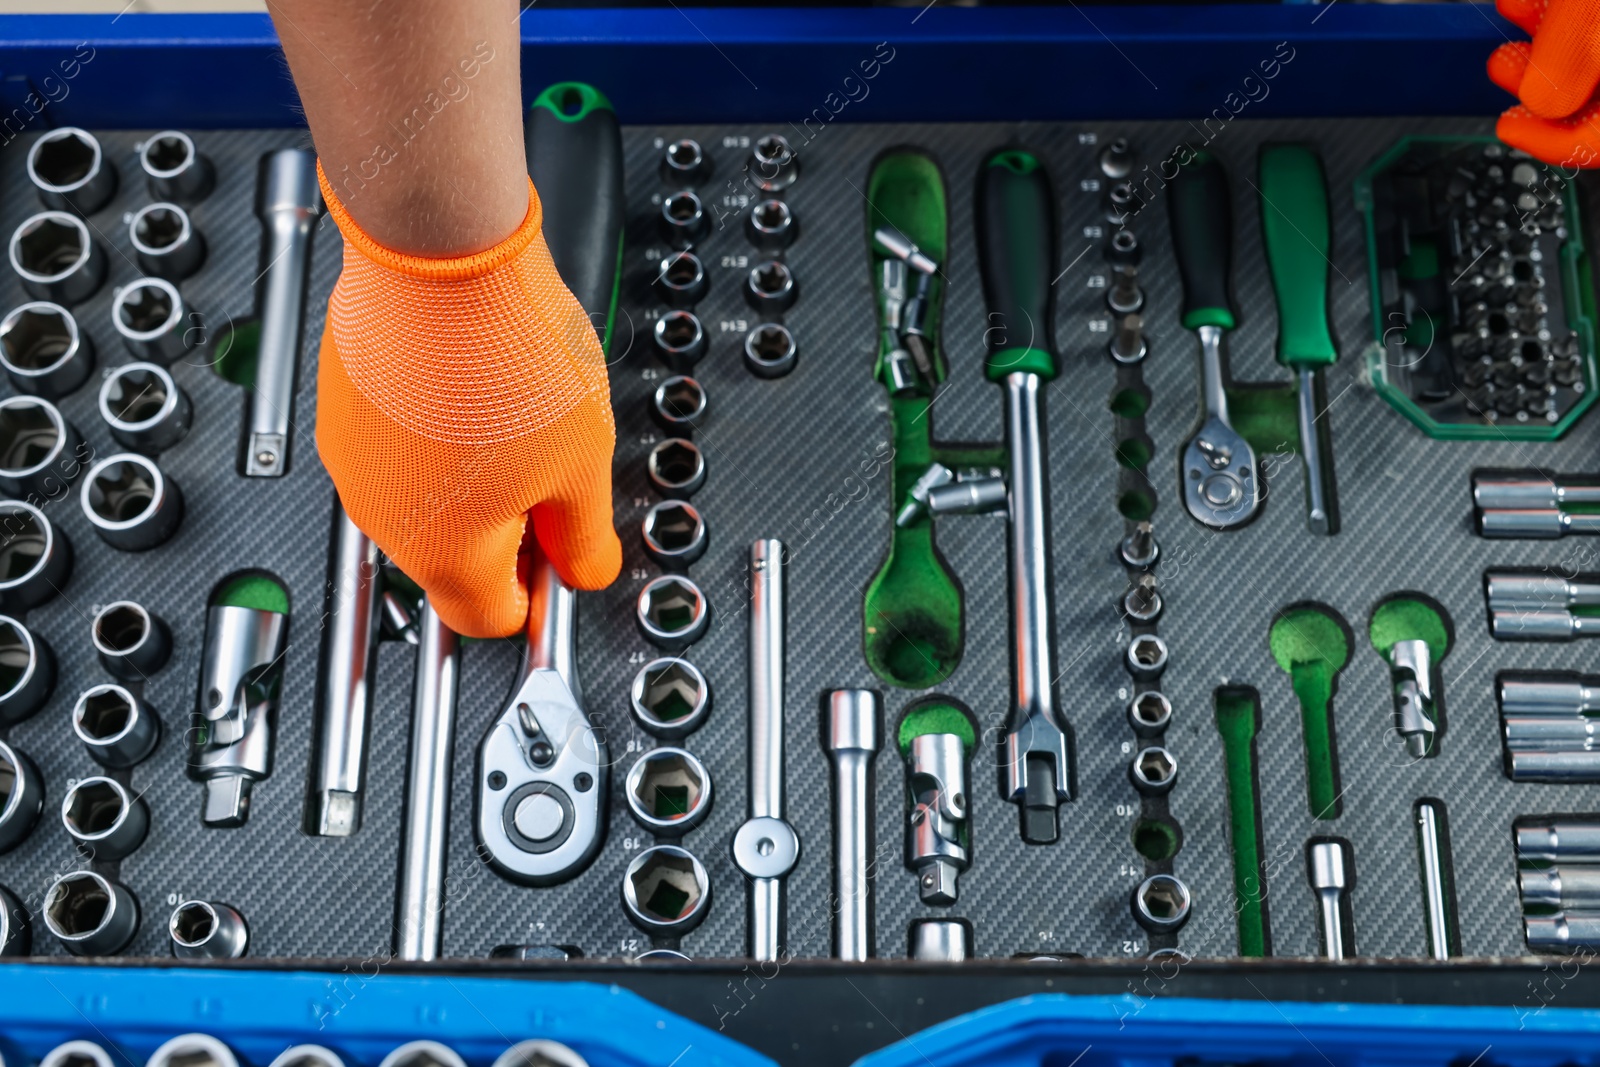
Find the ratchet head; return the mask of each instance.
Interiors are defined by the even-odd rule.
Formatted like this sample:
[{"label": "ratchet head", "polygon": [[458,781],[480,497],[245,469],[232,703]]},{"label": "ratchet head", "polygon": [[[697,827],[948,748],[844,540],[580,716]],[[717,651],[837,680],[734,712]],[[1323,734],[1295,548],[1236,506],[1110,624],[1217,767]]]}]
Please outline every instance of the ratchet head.
[{"label": "ratchet head", "polygon": [[1250,444],[1221,417],[1213,413],[1208,415],[1198,431],[1186,444],[1183,452],[1181,477],[1186,509],[1199,522],[1215,529],[1230,529],[1248,524],[1259,514],[1263,493],[1262,480]]}]

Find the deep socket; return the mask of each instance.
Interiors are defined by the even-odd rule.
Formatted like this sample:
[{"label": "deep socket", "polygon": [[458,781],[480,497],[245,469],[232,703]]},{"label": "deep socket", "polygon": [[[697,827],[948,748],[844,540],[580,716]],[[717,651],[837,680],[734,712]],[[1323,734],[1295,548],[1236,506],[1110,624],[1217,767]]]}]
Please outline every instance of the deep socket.
[{"label": "deep socket", "polygon": [[75,318],[65,307],[49,301],[33,301],[14,308],[0,323],[0,362],[13,386],[22,393],[55,400],[77,389],[87,378],[94,365],[94,349],[89,337],[81,331]]},{"label": "deep socket", "polygon": [[1341,960],[1354,953],[1354,934],[1351,924],[1351,907],[1349,894],[1354,882],[1349,846],[1343,840],[1335,838],[1313,838],[1307,845],[1308,878],[1318,903],[1322,954],[1326,959]]},{"label": "deep socket", "polygon": [[633,716],[642,728],[654,736],[669,740],[680,740],[699,728],[710,714],[712,701],[710,685],[702,672],[686,659],[666,657],[653,660],[643,666],[633,680],[630,693]]},{"label": "deep socket", "polygon": [[151,459],[135,453],[121,453],[98,460],[88,471],[80,496],[82,510],[102,539],[114,548],[134,552],[152,549],[168,540],[179,529],[184,513],[183,498],[178,486],[164,475]]},{"label": "deep socket", "polygon": [[707,544],[707,527],[699,511],[686,501],[668,500],[653,505],[646,513],[640,525],[645,552],[655,561],[665,566],[684,566],[697,560],[704,554]]},{"label": "deep socket", "polygon": [[32,144],[27,157],[27,173],[41,200],[48,208],[88,215],[103,208],[116,192],[118,182],[115,167],[107,160],[97,139],[87,131],[76,127],[62,127],[43,134]]},{"label": "deep socket", "polygon": [[78,699],[71,714],[73,730],[94,761],[104,767],[115,769],[129,768],[143,761],[154,749],[160,738],[160,722],[153,708],[122,685],[102,684],[88,689]]},{"label": "deep socket", "polygon": [[700,422],[706,411],[707,397],[703,387],[692,377],[676,375],[661,381],[652,396],[651,414],[655,421],[670,435],[687,437]]},{"label": "deep socket", "polygon": [[140,209],[129,222],[129,234],[139,267],[148,275],[162,278],[175,282],[188,277],[197,271],[206,258],[206,247],[203,237],[193,226],[187,212],[174,203],[159,202]]},{"label": "deep socket", "polygon": [[1141,362],[1148,353],[1148,346],[1143,334],[1143,325],[1141,316],[1135,313],[1130,313],[1121,317],[1118,322],[1117,329],[1108,345],[1108,350],[1113,360],[1120,364],[1129,365]]},{"label": "deep socket", "polygon": [[662,180],[673,187],[700,185],[712,172],[711,163],[696,140],[684,138],[670,143],[664,149],[659,169]]},{"label": "deep socket", "polygon": [[171,632],[166,622],[136,602],[124,600],[107,604],[98,611],[91,624],[91,635],[100,663],[112,675],[123,680],[143,681],[166,664],[171,652]]},{"label": "deep socket", "polygon": [[1530,951],[1546,953],[1566,953],[1590,949],[1600,944],[1600,913],[1574,913],[1545,916],[1524,916],[1525,937]]},{"label": "deep socket", "polygon": [[797,361],[797,346],[792,334],[785,326],[775,323],[763,323],[754,328],[746,335],[743,347],[744,362],[750,372],[760,378],[771,379],[784,376],[793,371]]},{"label": "deep socket", "polygon": [[1570,534],[1587,535],[1600,534],[1600,514],[1588,513],[1573,513],[1552,508],[1548,509],[1506,509],[1478,510],[1475,515],[1476,530],[1480,536],[1489,539],[1556,539]]},{"label": "deep socket", "polygon": [[169,372],[157,363],[134,362],[117,367],[105,379],[99,392],[99,410],[113,437],[126,448],[149,454],[157,454],[176,446],[187,434],[192,423],[193,410],[190,398],[176,383]]},{"label": "deep socket", "polygon": [[248,927],[240,913],[226,904],[197,900],[184,900],[177,905],[169,918],[168,929],[173,956],[183,959],[238,958],[245,956],[248,945]]},{"label": "deep socket", "polygon": [[799,160],[786,138],[777,134],[769,134],[761,137],[754,144],[747,168],[759,189],[769,192],[785,189],[794,183],[799,175]]},{"label": "deep socket", "polygon": [[189,327],[190,320],[199,321],[199,314],[186,306],[176,287],[165,278],[146,278],[136,280],[118,290],[112,304],[112,323],[135,358],[165,365],[184,357],[192,350],[204,331]]},{"label": "deep socket", "polygon": [[834,959],[862,961],[876,955],[874,930],[873,877],[876,864],[873,761],[883,741],[882,698],[876,691],[863,689],[837,689],[823,695],[821,719],[822,743],[832,765],[834,850],[832,898]]},{"label": "deep socket", "polygon": [[712,782],[703,762],[682,748],[661,747],[644,752],[629,771],[625,784],[625,796],[630,811],[641,826],[658,836],[679,836],[694,828],[705,818],[712,805]]},{"label": "deep socket", "polygon": [[657,320],[653,330],[653,340],[656,353],[666,367],[675,373],[682,374],[690,372],[705,354],[707,347],[707,339],[699,318],[690,311],[674,310],[666,313]]},{"label": "deep socket", "polygon": [[1571,714],[1539,716],[1502,716],[1503,733],[1507,750],[1593,751],[1600,742],[1600,719]]},{"label": "deep socket", "polygon": [[798,285],[790,268],[780,260],[770,260],[754,266],[747,275],[744,290],[746,303],[765,317],[778,315],[792,307],[798,297]]},{"label": "deep socket", "polygon": [[1506,775],[1511,781],[1569,784],[1600,782],[1600,751],[1533,749],[1510,749],[1506,752],[1505,767]]},{"label": "deep socket", "polygon": [[38,770],[32,760],[15,747],[5,742],[0,742],[0,775],[11,781],[10,789],[0,809],[0,853],[9,852],[23,842],[32,831],[42,813],[44,801],[44,786]]},{"label": "deep socket", "polygon": [[21,501],[0,499],[0,577],[0,611],[19,612],[46,602],[59,593],[71,569],[72,557],[70,545],[37,507]]},{"label": "deep socket", "polygon": [[1516,857],[1519,862],[1549,863],[1568,862],[1600,863],[1600,819],[1565,816],[1528,816],[1519,819],[1514,825]]},{"label": "deep socket", "polygon": [[682,190],[671,194],[663,200],[658,223],[660,236],[675,248],[687,248],[709,231],[709,218],[698,195],[690,190]]},{"label": "deep socket", "polygon": [[1582,637],[1590,637],[1600,634],[1600,617],[1589,615],[1577,615],[1565,610],[1536,610],[1524,608],[1490,611],[1490,630],[1493,637],[1499,640],[1518,641],[1570,641]]},{"label": "deep socket", "polygon": [[10,262],[26,291],[37,299],[68,305],[83,301],[95,293],[104,280],[107,268],[106,255],[82,219],[68,212],[48,211],[36,214],[23,221],[13,233],[9,246]]},{"label": "deep socket", "polygon": [[1483,575],[1486,601],[1491,611],[1509,611],[1514,609],[1563,610],[1575,607],[1600,606],[1600,581],[1589,575],[1568,578],[1545,572],[1489,570]]},{"label": "deep socket", "polygon": [[644,637],[658,647],[670,652],[681,651],[700,638],[707,628],[710,611],[709,604],[699,587],[686,576],[666,575],[651,580],[641,589],[636,602],[636,621]]},{"label": "deep socket", "polygon": [[49,647],[42,639],[35,636],[20,621],[0,614],[0,725],[10,726],[30,718],[41,708],[52,692],[56,677],[55,659]]},{"label": "deep socket", "polygon": [[1170,874],[1156,874],[1146,879],[1133,891],[1131,901],[1133,916],[1140,926],[1153,933],[1170,933],[1179,929],[1188,921],[1192,900],[1190,891],[1184,882]]},{"label": "deep socket", "polygon": [[1137,681],[1153,681],[1159,677],[1166,667],[1168,660],[1168,649],[1164,639],[1152,634],[1142,634],[1133,637],[1127,648],[1125,658],[1128,671]]},{"label": "deep socket", "polygon": [[798,226],[791,208],[785,201],[777,199],[767,199],[754,204],[746,215],[744,227],[747,239],[759,251],[773,253],[780,251],[793,243],[798,234]]},{"label": "deep socket", "polygon": [[1176,760],[1167,749],[1157,746],[1150,746],[1136,752],[1129,764],[1128,775],[1131,782],[1142,795],[1159,796],[1170,792],[1175,784],[1177,772]]},{"label": "deep socket", "polygon": [[709,290],[709,278],[699,257],[689,251],[678,251],[663,257],[652,286],[656,294],[671,308],[680,309],[691,308],[704,298]]},{"label": "deep socket", "polygon": [[1561,476],[1557,477],[1536,469],[1479,469],[1472,472],[1471,481],[1474,507],[1483,510],[1560,509],[1575,505],[1600,505],[1600,480],[1592,477]]},{"label": "deep socket", "polygon": [[126,887],[93,871],[79,870],[65,875],[55,881],[46,892],[42,911],[46,927],[71,954],[79,956],[114,956],[127,946],[136,932],[139,918],[137,901]]},{"label": "deep socket", "polygon": [[1568,672],[1502,672],[1495,679],[1497,705],[1502,716],[1584,715],[1600,712],[1600,688],[1595,677]]},{"label": "deep socket", "polygon": [[215,182],[215,168],[209,159],[198,152],[191,137],[180,131],[169,130],[154,134],[143,143],[139,152],[140,165],[145,177],[148,190],[153,199],[192,206],[210,194]]},{"label": "deep socket", "polygon": [[48,502],[60,496],[81,468],[83,442],[76,429],[67,423],[56,405],[40,397],[18,396],[0,401],[0,488],[10,495]]},{"label": "deep socket", "polygon": [[652,486],[664,497],[671,499],[688,499],[699,489],[705,480],[706,466],[702,451],[691,441],[679,438],[667,438],[653,446],[647,458],[647,473]]},{"label": "deep socket", "polygon": [[641,851],[629,864],[622,883],[624,910],[634,925],[654,936],[678,936],[691,930],[703,920],[710,902],[711,886],[706,871],[698,859],[685,849],[674,845],[658,845]]},{"label": "deep socket", "polygon": [[1169,727],[1172,715],[1171,701],[1162,692],[1151,690],[1136,695],[1128,702],[1127,715],[1130,726],[1136,735],[1145,738],[1159,736]]},{"label": "deep socket", "polygon": [[1519,892],[1524,910],[1533,907],[1575,912],[1600,912],[1600,868],[1582,864],[1540,868],[1521,868],[1518,872]]},{"label": "deep socket", "polygon": [[149,813],[143,798],[132,794],[119,782],[105,775],[81,778],[69,787],[64,797],[61,810],[62,822],[69,836],[84,855],[99,862],[119,860],[129,855],[143,843],[149,829]]}]

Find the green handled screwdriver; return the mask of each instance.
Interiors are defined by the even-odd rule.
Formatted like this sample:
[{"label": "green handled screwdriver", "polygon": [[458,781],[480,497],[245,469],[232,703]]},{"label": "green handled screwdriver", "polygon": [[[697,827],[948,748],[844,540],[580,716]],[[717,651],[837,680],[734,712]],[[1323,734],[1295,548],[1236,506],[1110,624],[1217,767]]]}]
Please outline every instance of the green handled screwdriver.
[{"label": "green handled screwdriver", "polygon": [[1258,160],[1263,242],[1276,297],[1279,321],[1278,361],[1296,373],[1299,436],[1306,477],[1307,528],[1314,534],[1336,534],[1338,525],[1325,420],[1319,425],[1317,402],[1320,370],[1336,363],[1337,353],[1328,327],[1327,304],[1330,235],[1328,195],[1322,165],[1314,151],[1302,145],[1280,144],[1262,146]]}]

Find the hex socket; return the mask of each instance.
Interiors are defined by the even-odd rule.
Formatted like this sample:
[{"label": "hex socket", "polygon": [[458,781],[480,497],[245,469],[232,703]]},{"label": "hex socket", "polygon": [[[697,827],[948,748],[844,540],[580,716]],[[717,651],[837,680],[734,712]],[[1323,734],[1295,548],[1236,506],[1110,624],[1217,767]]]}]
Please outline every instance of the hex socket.
[{"label": "hex socket", "polygon": [[46,602],[58,594],[71,570],[72,554],[69,544],[36,506],[18,500],[0,500],[0,576],[0,611],[19,612]]},{"label": "hex socket", "polygon": [[31,925],[29,911],[13,893],[0,885],[0,958],[23,957],[30,955],[32,946]]},{"label": "hex socket", "polygon": [[71,1040],[52,1048],[39,1063],[39,1067],[114,1067],[113,1060],[104,1047],[94,1042],[85,1040]]},{"label": "hex socket", "polygon": [[5,742],[0,742],[0,774],[10,778],[11,786],[0,807],[0,853],[8,852],[24,841],[31,832],[43,810],[44,790],[40,774],[32,760],[15,747]]},{"label": "hex socket", "polygon": [[695,561],[703,555],[707,545],[707,527],[701,514],[688,501],[668,500],[653,505],[647,512],[641,524],[642,539],[646,553],[658,563],[668,566],[684,566]]},{"label": "hex socket", "polygon": [[701,184],[711,173],[711,163],[696,140],[685,138],[668,144],[664,149],[659,170],[663,181],[674,186],[691,186]]},{"label": "hex socket", "polygon": [[344,1059],[328,1047],[312,1044],[302,1044],[289,1047],[282,1052],[270,1063],[268,1067],[347,1067]]},{"label": "hex socket", "polygon": [[644,637],[658,647],[670,652],[677,652],[687,647],[702,636],[707,628],[710,612],[709,604],[701,590],[691,579],[681,575],[664,575],[651,580],[641,589],[636,602],[636,621]]},{"label": "hex socket", "polygon": [[660,317],[653,328],[653,342],[657,355],[668,368],[678,374],[689,373],[706,352],[707,340],[700,321],[691,311],[673,310]]},{"label": "hex socket", "polygon": [[147,1062],[146,1067],[230,1067],[239,1067],[237,1058],[228,1046],[215,1037],[204,1033],[189,1033],[172,1038],[156,1049]]},{"label": "hex socket", "polygon": [[132,940],[138,925],[138,904],[130,891],[124,886],[92,871],[83,870],[70,873],[56,880],[46,892],[43,913],[46,926],[69,952],[78,956],[104,956],[116,954]]},{"label": "hex socket", "polygon": [[674,936],[686,933],[700,923],[708,910],[711,888],[705,869],[693,854],[676,845],[657,845],[640,852],[627,867],[623,881],[623,899],[625,914],[641,929],[655,936]]},{"label": "hex socket", "polygon": [[102,666],[115,677],[132,681],[142,681],[165,665],[171,653],[171,633],[166,623],[138,603],[125,600],[111,603],[101,608],[94,618],[91,627],[92,639]]},{"label": "hex socket", "polygon": [[664,198],[659,218],[659,233],[674,248],[686,248],[704,235],[709,230],[709,219],[697,194],[689,190],[681,190]]},{"label": "hex socket", "polygon": [[175,203],[158,202],[144,207],[135,214],[129,224],[129,233],[139,266],[146,274],[175,282],[188,277],[197,271],[206,258],[206,247],[203,237],[193,226],[187,212]]},{"label": "hex socket", "polygon": [[1151,933],[1164,933],[1176,931],[1186,923],[1189,917],[1192,899],[1189,889],[1180,879],[1168,874],[1158,874],[1147,878],[1132,893],[1132,909],[1135,920]]},{"label": "hex socket", "polygon": [[183,498],[177,484],[166,478],[151,459],[135,453],[120,453],[97,461],[88,471],[80,496],[83,511],[101,538],[114,548],[134,552],[151,549],[167,541],[180,527],[184,511]]},{"label": "hex socket", "polygon": [[651,414],[655,421],[668,433],[674,436],[687,436],[700,422],[706,411],[707,397],[704,389],[696,379],[682,375],[674,375],[661,382],[652,395]]},{"label": "hex socket", "polygon": [[124,447],[153,455],[178,445],[191,428],[193,411],[190,399],[164,367],[152,362],[134,362],[117,367],[103,382],[99,395],[99,410],[113,437]]},{"label": "hex socket", "polygon": [[149,829],[149,813],[143,798],[132,794],[119,782],[107,776],[94,776],[81,779],[69,787],[63,799],[61,811],[62,822],[68,834],[83,854],[98,861],[112,861],[127,857],[143,843]]},{"label": "hex socket", "polygon": [[760,378],[771,379],[785,376],[794,370],[797,360],[797,346],[792,334],[785,326],[775,323],[764,323],[757,326],[746,335],[743,347],[744,362],[749,371]]},{"label": "hex socket", "polygon": [[53,654],[43,640],[34,636],[21,622],[8,616],[0,615],[0,724],[9,726],[25,720],[35,714],[50,696],[56,677],[56,667]]},{"label": "hex socket", "polygon": [[1127,648],[1125,659],[1128,671],[1138,681],[1153,681],[1159,677],[1166,667],[1168,660],[1168,647],[1163,639],[1154,634],[1142,634],[1134,637]]},{"label": "hex socket", "polygon": [[1176,782],[1177,766],[1175,759],[1167,749],[1157,746],[1150,746],[1137,751],[1130,762],[1128,772],[1130,781],[1141,794],[1148,796],[1159,796],[1170,792]]},{"label": "hex socket", "polygon": [[1152,690],[1137,694],[1128,702],[1127,717],[1131,728],[1139,737],[1152,737],[1161,735],[1171,723],[1172,707],[1169,699],[1159,691]]},{"label": "hex socket", "polygon": [[121,685],[101,684],[86,690],[75,704],[72,715],[73,730],[95,762],[107,768],[118,769],[136,766],[152,752],[160,737],[159,719],[151,706]]},{"label": "hex socket", "polygon": [[66,422],[59,409],[49,401],[37,396],[16,396],[0,401],[0,489],[13,496],[36,498],[46,502],[60,495],[80,469],[79,453],[82,440],[76,429]]},{"label": "hex socket", "polygon": [[48,208],[88,215],[103,208],[115,193],[118,185],[116,169],[106,158],[97,139],[87,131],[76,127],[63,127],[43,134],[31,145],[27,158],[27,173],[41,200]]},{"label": "hex socket", "polygon": [[691,441],[679,438],[668,438],[654,445],[647,457],[647,473],[652,486],[664,497],[671,499],[687,499],[704,484],[706,465],[702,451]]},{"label": "hex socket", "polygon": [[709,288],[709,277],[700,258],[690,251],[679,251],[663,257],[656,275],[652,282],[653,291],[670,307],[676,309],[690,309],[707,295]]},{"label": "hex socket", "polygon": [[186,306],[176,287],[165,278],[148,277],[138,279],[119,289],[112,304],[112,320],[128,351],[138,359],[167,365],[185,356],[193,349],[200,332],[188,327],[189,318],[196,314]]},{"label": "hex socket", "polygon": [[641,826],[655,834],[673,836],[684,834],[699,824],[710,810],[712,802],[712,782],[704,763],[683,748],[661,747],[647,751],[640,756],[628,773],[625,785],[625,795],[630,811]]},{"label": "hex socket", "polygon": [[169,918],[168,929],[174,957],[186,959],[221,958],[239,958],[245,955],[248,944],[248,928],[241,914],[229,905],[201,900],[185,900],[178,904]]},{"label": "hex socket", "polygon": [[13,309],[0,324],[0,365],[15,388],[21,393],[55,400],[77,389],[87,378],[94,365],[94,350],[90,338],[81,331],[75,318],[65,307],[49,301],[33,301]]},{"label": "hex socket", "polygon": [[215,170],[211,161],[197,150],[192,138],[180,131],[170,130],[156,133],[144,142],[139,153],[140,166],[145,175],[148,190],[153,200],[192,205],[205,198],[214,187]]},{"label": "hex socket", "polygon": [[699,728],[709,715],[712,703],[711,689],[705,675],[688,660],[672,657],[656,658],[645,664],[634,678],[631,688],[631,711],[641,727],[654,736],[668,740],[680,740]]},{"label": "hex socket", "polygon": [[798,296],[797,283],[790,268],[781,260],[770,260],[754,266],[747,275],[744,291],[746,302],[762,316],[775,316],[792,307]]},{"label": "hex socket", "polygon": [[789,142],[782,135],[768,134],[758,139],[753,147],[747,168],[759,188],[768,192],[781,190],[793,184],[799,176],[799,161]]},{"label": "hex socket", "polygon": [[13,233],[9,246],[10,260],[26,291],[37,299],[68,305],[83,301],[96,292],[104,280],[107,268],[106,255],[90,234],[88,226],[77,215],[62,211],[48,211],[36,214],[23,221]]},{"label": "hex socket", "polygon": [[757,249],[764,252],[778,252],[792,244],[798,235],[798,225],[791,209],[786,202],[778,199],[767,199],[753,205],[745,218],[745,234],[750,243]]},{"label": "hex socket", "polygon": [[[571,1048],[559,1042],[545,1039],[524,1040],[502,1052],[490,1067],[588,1067],[588,1062]],[[684,954],[667,950],[654,950],[665,952],[678,959],[689,959]],[[635,960],[646,958],[642,955]]]}]

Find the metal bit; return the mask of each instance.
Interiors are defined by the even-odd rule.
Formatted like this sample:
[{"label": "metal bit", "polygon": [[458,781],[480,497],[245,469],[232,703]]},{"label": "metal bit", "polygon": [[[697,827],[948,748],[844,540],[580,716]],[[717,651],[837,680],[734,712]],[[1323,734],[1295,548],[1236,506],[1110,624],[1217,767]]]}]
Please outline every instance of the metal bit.
[{"label": "metal bit", "polygon": [[830,691],[824,698],[824,745],[834,768],[834,958],[861,961],[875,956],[872,883],[874,871],[874,794],[872,765],[881,740],[881,699],[871,690],[847,689]]},{"label": "metal bit", "polygon": [[1322,950],[1324,957],[1330,960],[1342,960],[1353,951],[1353,936],[1346,923],[1349,908],[1347,894],[1352,884],[1348,867],[1348,845],[1340,839],[1313,839],[1308,849],[1308,873],[1311,886],[1318,899]]},{"label": "metal bit", "polygon": [[1146,569],[1154,566],[1159,557],[1159,546],[1153,534],[1153,524],[1148,521],[1140,521],[1134,528],[1118,545],[1118,554],[1125,565],[1139,569]]},{"label": "metal bit", "polygon": [[1426,641],[1416,639],[1395,642],[1388,655],[1394,691],[1394,717],[1395,729],[1403,739],[1408,753],[1415,758],[1423,758],[1431,753],[1436,736],[1435,702],[1432,687],[1432,666],[1430,650]]},{"label": "metal bit", "polygon": [[893,227],[884,226],[875,230],[873,236],[874,243],[883,253],[903,262],[911,269],[923,275],[931,275],[939,272],[939,264],[920,250],[916,244]]},{"label": "metal bit", "polygon": [[985,513],[1004,510],[1007,503],[1007,488],[1004,479],[999,477],[960,480],[930,489],[925,500],[926,511],[932,515]]},{"label": "metal bit", "polygon": [[238,827],[247,820],[252,785],[270,775],[283,661],[287,648],[288,616],[279,612],[218,604],[209,608],[188,770],[190,776],[206,785],[202,821],[212,827]]},{"label": "metal bit", "polygon": [[940,463],[933,463],[913,484],[908,493],[909,499],[896,516],[896,527],[908,527],[925,513],[929,493],[936,487],[947,485],[955,480],[954,472]]},{"label": "metal bit", "polygon": [[970,866],[970,784],[967,772],[967,754],[961,738],[954,734],[922,734],[912,739],[908,755],[908,783],[911,809],[906,838],[907,866],[916,874],[920,898],[928,905],[949,906],[958,902],[958,875]]},{"label": "metal bit", "polygon": [[1126,264],[1115,267],[1115,281],[1107,293],[1106,300],[1108,308],[1113,312],[1122,315],[1137,313],[1144,305],[1144,295],[1138,284],[1138,270],[1136,266]]},{"label": "metal bit", "polygon": [[1318,428],[1318,413],[1316,403],[1316,368],[1308,363],[1297,366],[1297,411],[1298,429],[1306,480],[1307,527],[1311,533],[1328,536],[1333,530],[1332,511],[1330,506],[1326,470]]},{"label": "metal bit", "polygon": [[1414,808],[1423,885],[1427,943],[1430,956],[1435,959],[1445,959],[1460,953],[1454,918],[1454,901],[1449,879],[1450,865],[1447,842],[1444,835],[1444,811],[1442,802],[1429,798],[1418,800]]},{"label": "metal bit", "polygon": [[1115,361],[1122,364],[1133,364],[1142,361],[1149,351],[1142,330],[1143,323],[1141,316],[1135,313],[1125,314],[1120,320],[1117,330],[1108,347],[1110,354]]},{"label": "metal bit", "polygon": [[910,354],[917,369],[925,381],[932,383],[936,380],[932,343],[925,333],[931,302],[932,274],[919,274],[915,291],[907,303],[903,315],[901,338],[903,345]]},{"label": "metal bit", "polygon": [[1159,618],[1163,609],[1163,600],[1157,588],[1155,576],[1147,572],[1138,576],[1123,597],[1122,605],[1125,616],[1136,623],[1150,623]]},{"label": "metal bit", "polygon": [[883,303],[884,328],[898,333],[903,326],[903,314],[907,297],[907,265],[902,259],[890,258],[882,261],[880,281]]}]

